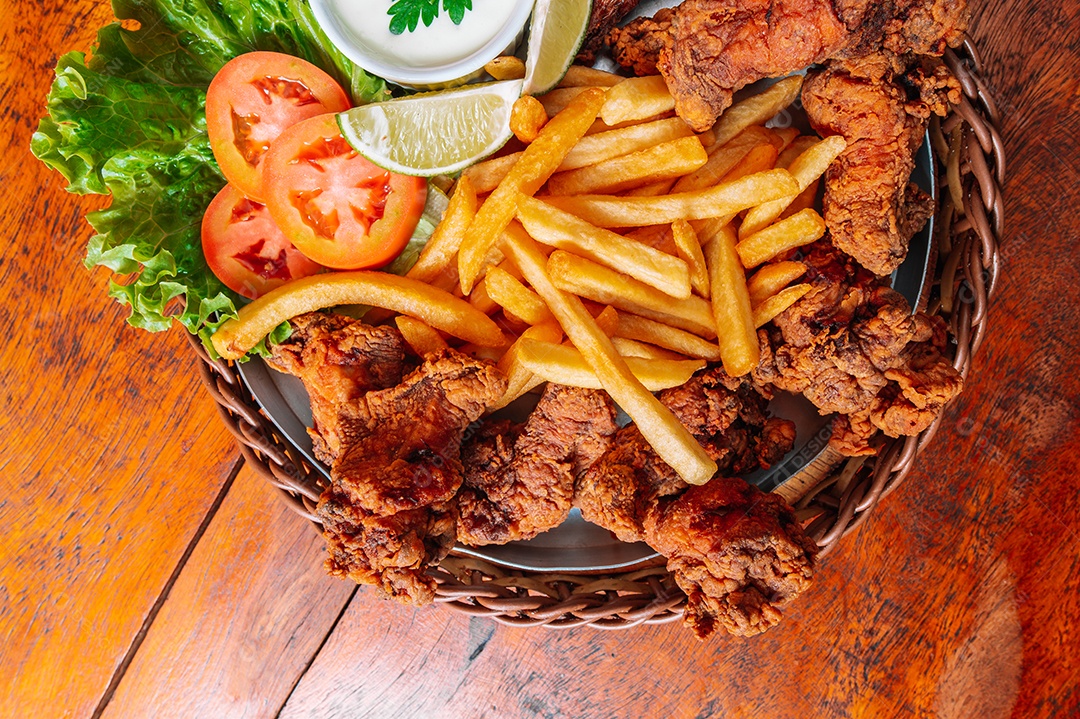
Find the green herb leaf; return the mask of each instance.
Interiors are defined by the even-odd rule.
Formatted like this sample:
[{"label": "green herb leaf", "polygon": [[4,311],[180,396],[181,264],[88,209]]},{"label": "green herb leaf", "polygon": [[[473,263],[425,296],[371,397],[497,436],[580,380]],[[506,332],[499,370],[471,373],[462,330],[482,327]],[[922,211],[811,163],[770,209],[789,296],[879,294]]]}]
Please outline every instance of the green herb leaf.
[{"label": "green herb leaf", "polygon": [[472,10],[472,0],[443,0],[443,9],[446,10],[449,16],[455,25],[459,25],[463,19],[466,10]]},{"label": "green herb leaf", "polygon": [[[392,34],[401,34],[407,30],[411,32],[415,31],[421,18],[425,26],[430,26],[439,13],[440,0],[395,0],[386,13],[391,16],[389,28]],[[461,23],[466,10],[472,10],[472,0],[441,0],[441,5],[455,25]]]}]

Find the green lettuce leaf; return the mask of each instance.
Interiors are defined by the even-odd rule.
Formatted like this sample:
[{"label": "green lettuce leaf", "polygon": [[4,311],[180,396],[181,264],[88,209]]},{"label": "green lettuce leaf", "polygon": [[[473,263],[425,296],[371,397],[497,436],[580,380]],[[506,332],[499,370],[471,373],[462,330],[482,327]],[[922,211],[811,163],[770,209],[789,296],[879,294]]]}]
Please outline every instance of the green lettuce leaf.
[{"label": "green lettuce leaf", "polygon": [[207,267],[201,249],[201,220],[207,205],[225,183],[211,152],[205,129],[205,89],[218,70],[233,57],[254,50],[271,50],[303,57],[332,74],[351,92],[355,104],[388,98],[386,83],[363,72],[332,46],[317,26],[306,0],[113,0],[114,13],[130,30],[115,22],[101,29],[91,57],[72,52],[59,58],[44,117],[30,143],[33,154],[67,178],[69,192],[111,195],[109,207],[86,216],[96,233],[87,244],[86,266],[107,266],[114,274],[109,294],[132,309],[128,323],[153,332],[167,329],[175,319],[202,338],[210,350],[208,337],[246,301],[224,286]]}]

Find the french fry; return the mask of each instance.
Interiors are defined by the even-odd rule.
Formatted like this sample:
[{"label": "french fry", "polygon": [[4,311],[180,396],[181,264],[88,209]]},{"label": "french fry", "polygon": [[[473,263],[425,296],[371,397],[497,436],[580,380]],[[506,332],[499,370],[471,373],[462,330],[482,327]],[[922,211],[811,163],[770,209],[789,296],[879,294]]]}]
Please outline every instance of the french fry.
[{"label": "french fry", "polygon": [[[788,127],[784,128],[771,128],[771,132],[780,139],[781,143],[777,148],[779,154],[781,153],[793,143],[800,135],[799,131],[794,127]],[[781,167],[787,167],[785,164]],[[780,166],[778,161],[778,166]]]},{"label": "french fry", "polygon": [[846,142],[842,136],[834,135],[811,146],[792,160],[789,169],[799,186],[798,194],[764,203],[749,210],[745,216],[739,231],[740,238],[745,238],[763,229],[776,220],[793,201],[823,174],[830,164],[846,148]]},{"label": "french fry", "polygon": [[559,88],[587,86],[610,87],[624,80],[623,76],[581,65],[571,65],[558,85]]},{"label": "french fry", "polygon": [[466,233],[458,252],[458,270],[462,293],[469,293],[481,273],[488,253],[514,215],[519,194],[532,195],[543,185],[558,166],[572,146],[579,140],[594,118],[604,99],[603,90],[587,87],[563,112],[553,117],[544,127],[536,139],[524,151],[509,173],[480,207]]},{"label": "french fry", "polygon": [[688,265],[690,285],[697,294],[707,299],[709,295],[709,281],[708,272],[701,246],[696,233],[692,226],[685,220],[674,221],[671,226],[673,239],[678,255]]},{"label": "french fry", "polygon": [[[667,118],[660,120],[614,129],[608,129],[597,134],[584,137],[569,151],[557,171],[566,171],[593,164],[681,137],[689,137],[692,133],[680,118]],[[481,161],[463,171],[462,177],[469,177],[477,194],[485,194],[494,190],[521,156],[521,151]]]},{"label": "french fry", "polygon": [[[543,106],[549,117],[556,115],[563,110],[579,95],[583,92],[590,89],[589,87],[570,87],[566,88],[556,89],[540,95],[536,98]],[[596,88],[602,91],[605,88]]]},{"label": "french fry", "polygon": [[712,293],[712,304],[722,362],[725,370],[731,377],[740,377],[752,371],[759,361],[760,351],[745,278],[745,272],[736,250],[736,234],[732,226],[726,225],[705,246],[706,261],[709,267]]},{"label": "french fry", "polygon": [[773,144],[761,144],[755,146],[732,167],[728,170],[720,180],[721,183],[729,182],[773,169],[777,158],[777,152]]},{"label": "french fry", "polygon": [[566,171],[591,165],[630,153],[656,146],[662,143],[694,136],[684,121],[676,117],[642,123],[585,136],[567,154],[560,166],[558,171]]},{"label": "french fry", "polygon": [[481,278],[474,287],[468,298],[468,302],[477,309],[485,314],[490,316],[500,309],[500,305],[491,298],[487,291],[486,278]]},{"label": "french fry", "polygon": [[585,135],[588,136],[617,129],[621,129],[644,123],[665,119],[669,119],[675,116],[674,110],[671,110],[648,117],[610,124],[604,123],[602,119],[597,118]]},{"label": "french fry", "polygon": [[[475,286],[469,295],[469,302],[475,308],[488,315],[498,311],[501,306],[487,294],[486,274]],[[504,258],[495,266],[511,275],[514,280],[522,280],[522,275],[510,260]]]},{"label": "french fry", "polygon": [[597,326],[609,337],[613,336],[617,330],[619,323],[619,315],[615,308],[606,305],[601,311],[594,316]]},{"label": "french fry", "polygon": [[461,177],[449,201],[443,217],[422,250],[416,262],[405,276],[421,282],[431,283],[449,273],[456,275],[455,259],[463,237],[476,212],[476,194],[468,177]]},{"label": "french fry", "polygon": [[[522,341],[518,358],[523,367],[544,380],[564,385],[593,389],[604,389],[600,379],[579,350],[573,347],[527,339]],[[638,382],[651,392],[658,391],[682,385],[707,364],[702,360],[676,360],[644,359],[636,357],[623,357],[625,363]]]},{"label": "french fry", "polygon": [[507,390],[501,398],[490,408],[494,411],[506,406],[544,381],[523,366],[520,361],[520,350],[522,342],[529,339],[547,342],[558,343],[563,335],[562,330],[555,322],[548,324],[529,327],[522,334],[507,350],[497,362],[497,367],[508,380]]},{"label": "french fry", "polygon": [[624,197],[653,197],[669,194],[676,180],[662,180],[632,188],[622,193]]},{"label": "french fry", "polygon": [[599,227],[633,227],[673,222],[679,219],[691,220],[732,215],[762,202],[797,192],[797,184],[787,171],[774,169],[702,190],[657,197],[618,197],[603,195],[592,195],[546,198],[548,202]]},{"label": "french fry", "polygon": [[533,238],[550,246],[569,251],[632,277],[673,297],[684,299],[691,295],[691,287],[688,266],[683,260],[607,230],[596,227],[537,198],[522,198],[518,204],[518,218]]},{"label": "french fry", "polygon": [[531,143],[538,135],[542,127],[548,120],[548,115],[543,105],[534,97],[527,95],[523,95],[516,100],[511,109],[511,115],[509,121],[510,129],[517,139],[526,144]]},{"label": "french fry", "polygon": [[[753,176],[771,166],[776,157],[775,152],[775,146],[765,141],[752,146],[750,150],[723,175],[721,183],[731,183]],[[691,225],[697,233],[700,240],[705,243],[703,238],[715,236],[720,230],[734,219],[736,213],[732,212],[721,216],[692,221]]]},{"label": "french fry", "polygon": [[511,55],[505,55],[496,57],[484,66],[484,70],[497,81],[523,79],[525,75],[525,66],[523,61],[515,56]]},{"label": "french fry", "polygon": [[782,261],[763,266],[752,276],[747,280],[747,284],[751,305],[755,307],[768,298],[778,293],[796,279],[805,274],[807,267],[802,262]]},{"label": "french fry", "polygon": [[506,342],[503,333],[493,321],[467,302],[444,291],[413,279],[380,272],[359,270],[316,275],[293,280],[240,308],[238,317],[226,321],[210,339],[217,352],[226,359],[239,359],[282,322],[305,313],[341,305],[360,304],[384,308],[420,319],[436,329],[468,341],[487,346],[497,346]]},{"label": "french fry", "polygon": [[505,270],[498,267],[491,267],[483,280],[488,296],[506,311],[530,325],[534,325],[555,322],[543,301],[537,294],[525,286]]},{"label": "french fry", "polygon": [[[723,145],[709,152],[709,161],[696,171],[679,180],[673,189],[677,192],[696,190],[711,186],[723,181],[731,174],[740,174],[731,172],[742,163],[749,153],[760,145],[770,145],[777,149],[782,146],[783,141],[777,133],[756,125],[747,128]],[[750,165],[761,165],[764,170],[767,163],[761,163],[759,159],[764,150],[758,150],[758,154]]]},{"label": "french fry", "polygon": [[679,360],[686,360],[686,356],[646,343],[622,337],[617,336],[611,337],[613,345],[623,357],[636,357],[646,359]]},{"label": "french fry", "polygon": [[670,255],[677,255],[677,248],[674,243],[671,223],[662,225],[650,225],[639,227],[627,232],[624,236],[635,241],[640,242],[653,248]]},{"label": "french fry", "polygon": [[771,225],[749,236],[738,243],[737,250],[744,267],[753,268],[789,250],[814,242],[824,234],[826,227],[824,220],[815,210],[807,209]]},{"label": "french fry", "polygon": [[675,102],[662,75],[626,78],[608,89],[607,98],[599,114],[604,123],[610,125],[627,121],[644,119],[674,109]]},{"label": "french fry", "polygon": [[671,350],[688,357],[699,358],[711,361],[717,361],[721,359],[720,349],[717,345],[691,333],[666,324],[635,315],[623,313],[619,315],[616,336],[648,343]]},{"label": "french fry", "polygon": [[495,189],[505,178],[521,156],[521,151],[484,160],[464,170],[460,179],[468,178],[474,188],[476,194],[481,195],[489,193]]},{"label": "french fry", "polygon": [[717,184],[721,178],[750,152],[755,146],[768,143],[754,142],[744,142],[741,136],[710,154],[709,159],[703,166],[676,181],[672,188],[672,192],[685,192],[703,189]]},{"label": "french fry", "polygon": [[701,298],[694,296],[679,301],[656,289],[622,274],[580,257],[557,249],[549,258],[547,269],[555,285],[561,289],[583,297],[686,330],[708,338],[715,337],[715,327],[709,303]]},{"label": "french fry", "polygon": [[761,125],[791,104],[798,96],[801,89],[803,77],[796,75],[778,81],[760,94],[754,95],[734,104],[723,113],[712,129],[715,137],[713,146],[709,150],[722,145],[751,125]]},{"label": "french fry", "polygon": [[578,298],[557,288],[548,274],[545,259],[534,242],[520,226],[512,226],[503,246],[530,284],[545,301],[573,343],[598,378],[602,387],[635,423],[638,429],[660,457],[672,467],[687,483],[704,484],[716,473],[717,467],[697,441],[663,404],[658,401],[634,376],[624,360]]},{"label": "french fry", "polygon": [[819,179],[815,181],[795,198],[790,205],[788,205],[780,215],[780,219],[785,219],[805,209],[814,209],[817,203],[817,196],[821,180]]},{"label": "french fry", "polygon": [[575,195],[599,192],[615,193],[652,182],[680,177],[704,165],[709,158],[695,136],[681,138],[626,154],[592,165],[554,174],[549,180],[548,191],[553,195]]},{"label": "french fry", "polygon": [[778,293],[766,299],[753,309],[753,319],[755,327],[759,328],[773,319],[809,292],[812,287],[809,283],[804,283],[785,288]]},{"label": "french fry", "polygon": [[783,149],[778,157],[777,166],[786,169],[790,167],[795,158],[821,141],[819,137],[812,135],[801,135],[794,140],[787,146]]},{"label": "french fry", "polygon": [[419,356],[425,358],[450,347],[439,333],[424,322],[408,316],[401,315],[395,318],[395,322],[405,341],[414,351]]}]

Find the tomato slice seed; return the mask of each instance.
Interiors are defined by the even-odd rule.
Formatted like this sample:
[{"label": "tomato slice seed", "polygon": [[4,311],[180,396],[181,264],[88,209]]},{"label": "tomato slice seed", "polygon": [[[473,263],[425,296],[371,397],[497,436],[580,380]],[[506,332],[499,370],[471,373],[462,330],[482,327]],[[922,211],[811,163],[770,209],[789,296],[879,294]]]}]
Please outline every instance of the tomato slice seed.
[{"label": "tomato slice seed", "polygon": [[274,95],[292,101],[295,106],[303,106],[320,102],[308,86],[299,80],[267,75],[251,81],[251,85],[262,93],[264,101],[267,105],[272,104]]},{"label": "tomato slice seed", "polygon": [[288,267],[286,253],[284,249],[279,250],[277,256],[264,256],[263,253],[266,242],[265,237],[246,250],[233,255],[232,257],[253,273],[264,279],[291,280],[292,275]]}]

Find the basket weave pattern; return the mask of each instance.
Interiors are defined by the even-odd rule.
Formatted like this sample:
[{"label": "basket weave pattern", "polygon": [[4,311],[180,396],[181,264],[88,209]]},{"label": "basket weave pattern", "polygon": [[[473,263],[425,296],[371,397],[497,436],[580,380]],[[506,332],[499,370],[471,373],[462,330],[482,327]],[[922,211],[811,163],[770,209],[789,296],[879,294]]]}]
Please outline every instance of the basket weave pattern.
[{"label": "basket weave pattern", "polygon": [[[946,317],[952,337],[953,364],[965,378],[973,358],[985,337],[988,307],[999,273],[998,243],[1003,231],[1004,148],[998,128],[1001,115],[980,76],[981,60],[970,38],[956,52],[948,50],[944,59],[963,87],[963,100],[941,124],[935,147],[942,148],[953,137],[952,152],[938,159],[946,170],[941,180],[941,197],[961,198],[964,210],[938,214],[943,253],[939,266],[939,291],[925,311]],[[665,623],[681,617],[686,598],[660,560],[649,566],[618,574],[549,574],[508,570],[474,558],[451,554],[432,573],[438,583],[436,600],[471,615],[486,616],[506,624],[524,626],[624,628],[644,623]],[[200,377],[217,404],[226,428],[233,434],[247,463],[272,484],[294,512],[317,524],[314,509],[326,481],[261,412],[231,362],[211,359],[193,335],[190,343],[199,358]],[[941,424],[941,418],[919,435],[889,440],[875,458],[849,461],[818,483],[795,506],[800,517],[809,520],[807,529],[825,556],[847,534],[864,522],[878,502],[901,483],[914,466],[917,455],[933,437]],[[959,179],[959,187],[948,187],[949,178]]]}]

